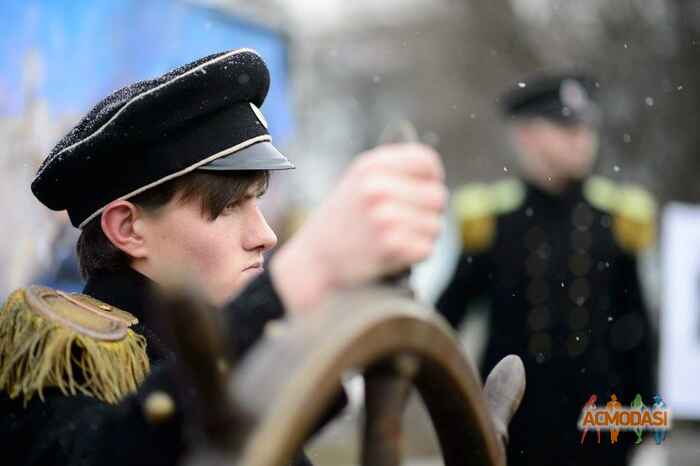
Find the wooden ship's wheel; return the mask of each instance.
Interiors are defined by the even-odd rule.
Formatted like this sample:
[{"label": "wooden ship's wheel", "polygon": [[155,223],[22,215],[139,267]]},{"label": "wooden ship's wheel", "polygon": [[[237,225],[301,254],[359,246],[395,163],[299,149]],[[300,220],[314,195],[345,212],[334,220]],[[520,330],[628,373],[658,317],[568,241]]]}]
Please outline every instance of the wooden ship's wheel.
[{"label": "wooden ship's wheel", "polygon": [[[220,365],[201,363],[216,360],[217,338],[205,337],[217,327],[201,313],[176,312],[174,318],[187,324],[175,327],[182,357],[195,373],[195,381],[206,407],[204,425],[209,439],[189,455],[188,464],[222,464],[253,466],[288,466],[342,395],[342,376],[349,371],[361,372],[365,381],[365,411],[360,459],[363,466],[393,466],[401,464],[401,420],[409,391],[415,387],[427,409],[438,439],[444,462],[447,466],[505,466],[505,443],[507,439],[507,425],[524,392],[524,371],[521,361],[515,356],[508,357],[497,366],[487,380],[485,391],[476,371],[463,355],[448,325],[429,308],[416,302],[396,288],[378,286],[347,293],[337,297],[322,310],[307,318],[271,324],[265,336],[237,366],[224,377],[220,377]],[[209,348],[201,348],[202,341],[208,341]]]}]

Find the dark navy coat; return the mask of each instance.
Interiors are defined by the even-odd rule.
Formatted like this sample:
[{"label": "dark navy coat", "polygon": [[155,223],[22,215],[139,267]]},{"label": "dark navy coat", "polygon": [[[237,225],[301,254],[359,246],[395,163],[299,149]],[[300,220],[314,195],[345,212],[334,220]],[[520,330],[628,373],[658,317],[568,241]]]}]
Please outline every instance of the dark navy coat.
[{"label": "dark navy coat", "polygon": [[[27,465],[119,465],[176,465],[186,448],[182,412],[178,409],[169,421],[155,425],[148,422],[144,416],[143,403],[146,397],[155,390],[164,391],[177,400],[180,389],[174,378],[173,355],[150,325],[145,304],[148,300],[150,280],[129,268],[121,273],[112,273],[90,278],[83,293],[134,314],[141,322],[132,329],[146,337],[152,371],[137,393],[128,397],[117,405],[110,405],[87,396],[65,396],[57,390],[45,390],[45,402],[35,396],[25,407],[21,398],[12,400],[4,393],[0,393],[0,463],[4,466]],[[272,285],[269,275],[265,272],[255,280],[224,310],[232,335],[236,354],[243,355],[262,334],[266,323],[284,316],[284,309]],[[302,453],[294,464],[303,465],[310,464]]]},{"label": "dark navy coat", "polygon": [[581,446],[577,420],[582,407],[592,394],[597,394],[598,406],[605,405],[613,392],[623,404],[629,404],[638,392],[648,401],[654,394],[653,373],[654,341],[637,274],[637,252],[633,248],[646,242],[653,225],[648,224],[649,218],[627,220],[622,205],[629,202],[629,193],[603,181],[602,190],[597,183],[573,182],[561,195],[553,195],[527,183],[517,182],[503,187],[482,185],[462,199],[462,230],[465,245],[452,278],[437,303],[437,308],[453,326],[459,326],[471,301],[485,297],[489,303],[489,336],[480,372],[485,376],[501,358],[511,353],[521,356],[526,368],[527,386],[523,402],[510,427],[509,463],[537,466],[554,465],[623,465],[635,438],[633,433],[621,433],[619,443],[611,446],[609,434],[603,435],[602,444],[598,446],[596,435],[589,433]]}]

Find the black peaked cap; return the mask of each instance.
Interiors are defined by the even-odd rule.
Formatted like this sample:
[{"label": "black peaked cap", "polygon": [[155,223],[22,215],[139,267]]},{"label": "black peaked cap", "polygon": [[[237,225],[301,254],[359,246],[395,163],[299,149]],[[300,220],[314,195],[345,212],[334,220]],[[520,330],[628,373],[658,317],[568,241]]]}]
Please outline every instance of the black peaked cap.
[{"label": "black peaked cap", "polygon": [[40,168],[30,188],[40,201],[52,210],[67,210],[73,225],[80,227],[99,214],[104,206],[116,199],[130,197],[171,179],[194,170],[273,170],[295,168],[292,164],[272,146],[266,122],[260,110],[268,91],[270,80],[269,72],[262,58],[252,50],[242,49],[213,54],[171,71],[155,79],[138,82],[118,90],[101,101],[52,149]]},{"label": "black peaked cap", "polygon": [[532,117],[542,117],[563,124],[570,124],[583,123],[594,124],[598,122],[600,116],[598,107],[595,100],[598,82],[588,74],[576,71],[534,75],[519,81],[502,96],[502,111],[509,118]]}]

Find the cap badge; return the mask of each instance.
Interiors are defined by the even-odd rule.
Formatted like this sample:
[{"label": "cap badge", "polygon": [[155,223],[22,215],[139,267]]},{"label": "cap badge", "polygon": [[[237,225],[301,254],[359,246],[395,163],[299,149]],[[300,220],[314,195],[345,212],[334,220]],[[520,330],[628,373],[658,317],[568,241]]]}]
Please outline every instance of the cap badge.
[{"label": "cap badge", "polygon": [[587,107],[590,99],[587,92],[581,84],[575,80],[567,79],[562,82],[560,89],[560,99],[563,104],[570,109],[576,111],[580,111]]}]

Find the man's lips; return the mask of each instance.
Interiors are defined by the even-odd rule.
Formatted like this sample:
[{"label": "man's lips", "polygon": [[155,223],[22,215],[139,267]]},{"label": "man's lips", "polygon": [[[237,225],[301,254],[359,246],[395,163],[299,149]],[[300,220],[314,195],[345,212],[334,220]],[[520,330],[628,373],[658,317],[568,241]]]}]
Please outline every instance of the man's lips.
[{"label": "man's lips", "polygon": [[263,263],[261,262],[257,262],[243,269],[243,271],[254,270],[263,270]]}]

